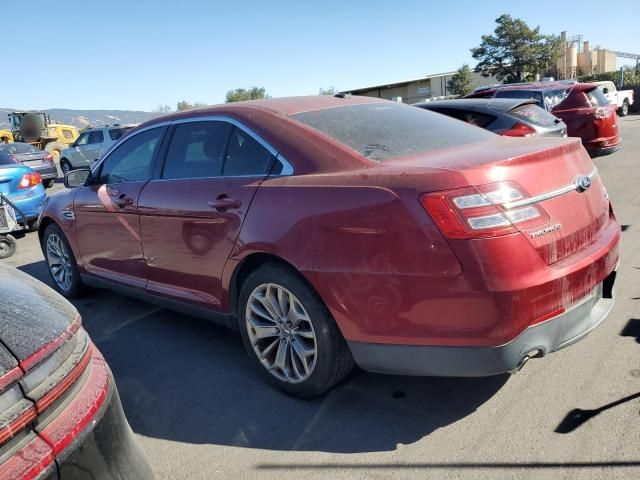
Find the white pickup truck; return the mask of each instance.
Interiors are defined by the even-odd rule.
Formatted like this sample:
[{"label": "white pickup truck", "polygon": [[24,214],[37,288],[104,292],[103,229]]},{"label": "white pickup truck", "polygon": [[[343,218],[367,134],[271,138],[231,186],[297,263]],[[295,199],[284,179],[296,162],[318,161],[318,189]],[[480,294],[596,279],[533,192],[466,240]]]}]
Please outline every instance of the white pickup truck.
[{"label": "white pickup truck", "polygon": [[598,82],[594,82],[607,98],[609,102],[618,106],[618,114],[621,116],[625,116],[628,114],[630,105],[634,103],[634,90],[619,90],[618,91],[613,81],[600,81]]}]

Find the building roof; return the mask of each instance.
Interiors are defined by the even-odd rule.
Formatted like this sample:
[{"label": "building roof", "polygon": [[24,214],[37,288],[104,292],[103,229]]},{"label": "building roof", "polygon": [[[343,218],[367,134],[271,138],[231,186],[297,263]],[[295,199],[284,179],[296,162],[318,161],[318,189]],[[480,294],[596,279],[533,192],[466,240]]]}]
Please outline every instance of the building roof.
[{"label": "building roof", "polygon": [[354,93],[371,90],[385,88],[390,88],[398,86],[401,86],[412,83],[416,83],[434,78],[442,77],[447,76],[452,76],[456,74],[456,71],[450,72],[440,73],[414,79],[407,80],[387,83],[352,89],[343,90],[344,93]]}]

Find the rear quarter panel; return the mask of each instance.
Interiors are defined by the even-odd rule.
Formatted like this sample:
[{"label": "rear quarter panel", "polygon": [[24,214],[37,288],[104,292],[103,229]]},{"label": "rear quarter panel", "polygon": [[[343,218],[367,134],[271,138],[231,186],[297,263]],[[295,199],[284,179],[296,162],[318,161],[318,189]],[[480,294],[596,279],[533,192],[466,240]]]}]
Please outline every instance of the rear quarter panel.
[{"label": "rear quarter panel", "polygon": [[306,178],[306,184],[297,183],[295,177],[269,179],[260,187],[252,204],[225,272],[227,289],[234,266],[253,253],[263,252],[278,256],[294,266],[309,282],[328,306],[346,338],[359,339],[363,330],[379,331],[402,311],[410,310],[413,306],[407,305],[397,281],[398,277],[428,279],[457,276],[461,273],[461,267],[444,239],[420,205],[415,189],[390,189],[378,186],[349,186],[313,184]]}]

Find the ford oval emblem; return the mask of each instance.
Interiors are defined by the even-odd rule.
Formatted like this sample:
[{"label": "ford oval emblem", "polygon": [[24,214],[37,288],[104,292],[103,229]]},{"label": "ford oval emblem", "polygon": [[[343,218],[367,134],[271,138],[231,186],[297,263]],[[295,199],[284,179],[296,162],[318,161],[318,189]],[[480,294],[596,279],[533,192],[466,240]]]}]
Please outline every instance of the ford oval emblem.
[{"label": "ford oval emblem", "polygon": [[586,176],[579,176],[576,181],[576,190],[580,193],[584,192],[590,188],[592,184],[592,181],[590,177]]}]

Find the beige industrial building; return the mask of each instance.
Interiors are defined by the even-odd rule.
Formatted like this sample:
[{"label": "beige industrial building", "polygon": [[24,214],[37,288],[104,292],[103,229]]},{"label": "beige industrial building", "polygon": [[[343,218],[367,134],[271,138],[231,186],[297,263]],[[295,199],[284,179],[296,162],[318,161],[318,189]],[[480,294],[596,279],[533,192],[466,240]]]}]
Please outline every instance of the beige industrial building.
[{"label": "beige industrial building", "polygon": [[[369,96],[404,102],[412,104],[431,98],[446,96],[451,95],[448,87],[448,83],[456,72],[447,72],[405,81],[376,85],[347,90],[342,93],[349,93],[355,95]],[[472,83],[474,88],[491,84],[500,83],[495,77],[484,77],[477,73],[472,71]]]},{"label": "beige industrial building", "polygon": [[572,79],[582,75],[594,74],[615,71],[616,67],[617,54],[613,51],[597,47],[591,49],[589,41],[582,41],[582,36],[567,37],[567,32],[562,32],[561,37],[560,54],[557,60],[556,67],[556,77],[559,79]]}]

